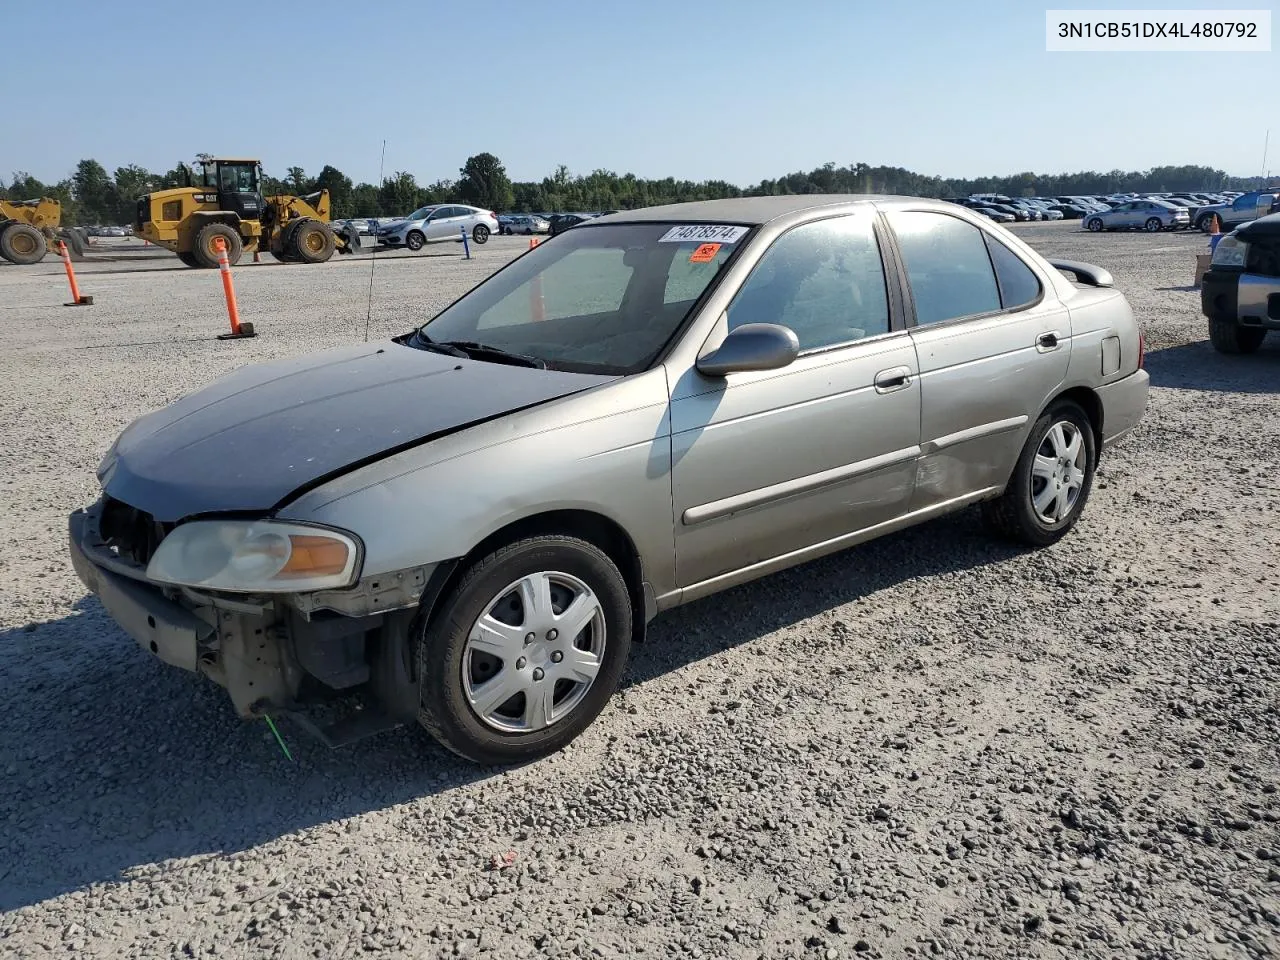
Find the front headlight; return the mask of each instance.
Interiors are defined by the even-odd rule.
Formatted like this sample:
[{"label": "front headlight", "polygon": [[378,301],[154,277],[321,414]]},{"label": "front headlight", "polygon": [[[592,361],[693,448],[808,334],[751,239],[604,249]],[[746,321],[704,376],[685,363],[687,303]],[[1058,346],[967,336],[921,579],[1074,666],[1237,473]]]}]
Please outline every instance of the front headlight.
[{"label": "front headlight", "polygon": [[1227,235],[1219,241],[1213,253],[1211,262],[1213,266],[1234,267],[1243,267],[1246,261],[1248,244],[1231,235]]},{"label": "front headlight", "polygon": [[357,580],[361,546],[353,536],[332,529],[274,521],[191,521],[177,527],[162,540],[147,568],[148,579],[164,583],[217,590],[252,593],[294,593],[347,587]]}]

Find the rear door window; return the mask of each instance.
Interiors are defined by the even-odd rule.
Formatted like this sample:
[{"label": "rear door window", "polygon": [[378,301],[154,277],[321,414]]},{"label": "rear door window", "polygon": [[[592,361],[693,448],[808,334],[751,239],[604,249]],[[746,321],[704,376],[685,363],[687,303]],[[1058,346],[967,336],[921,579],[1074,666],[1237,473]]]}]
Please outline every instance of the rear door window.
[{"label": "rear door window", "polygon": [[939,213],[920,211],[888,211],[886,216],[897,237],[915,306],[916,322],[921,325],[999,311],[1002,307],[999,289],[982,230],[957,218]]}]

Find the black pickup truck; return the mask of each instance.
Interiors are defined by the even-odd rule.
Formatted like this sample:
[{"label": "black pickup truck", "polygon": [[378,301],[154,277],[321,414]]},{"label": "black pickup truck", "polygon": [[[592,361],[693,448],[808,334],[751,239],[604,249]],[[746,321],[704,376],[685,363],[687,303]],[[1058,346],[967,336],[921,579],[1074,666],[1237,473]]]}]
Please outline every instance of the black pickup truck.
[{"label": "black pickup truck", "polygon": [[1272,213],[1239,227],[1219,241],[1210,267],[1202,279],[1201,294],[1202,313],[1207,317],[1211,342],[1219,352],[1234,354],[1254,352],[1260,347],[1268,330],[1280,331],[1280,213]]}]

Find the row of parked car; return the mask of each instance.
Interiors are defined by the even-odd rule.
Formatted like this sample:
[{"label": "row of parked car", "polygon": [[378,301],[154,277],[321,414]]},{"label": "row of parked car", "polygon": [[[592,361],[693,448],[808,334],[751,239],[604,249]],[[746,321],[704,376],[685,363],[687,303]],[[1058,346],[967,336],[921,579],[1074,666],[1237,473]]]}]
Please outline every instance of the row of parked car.
[{"label": "row of parked car", "polygon": [[1220,229],[1229,229],[1280,209],[1280,186],[1250,192],[1163,192],[1116,194],[1105,196],[1071,196],[1012,198],[998,194],[980,194],[962,198],[946,198],[950,202],[966,206],[997,222],[1080,219],[1083,228],[1095,232],[1120,229],[1140,229],[1151,231],[1187,229],[1193,227],[1210,233],[1215,221]]},{"label": "row of parked car", "polygon": [[134,235],[132,226],[107,225],[109,226],[95,225],[82,228],[89,237],[101,237],[124,238]]},{"label": "row of parked car", "polygon": [[508,214],[498,216],[500,232],[507,235],[524,234],[524,235],[545,234],[555,235],[575,225],[616,211],[599,212]]}]

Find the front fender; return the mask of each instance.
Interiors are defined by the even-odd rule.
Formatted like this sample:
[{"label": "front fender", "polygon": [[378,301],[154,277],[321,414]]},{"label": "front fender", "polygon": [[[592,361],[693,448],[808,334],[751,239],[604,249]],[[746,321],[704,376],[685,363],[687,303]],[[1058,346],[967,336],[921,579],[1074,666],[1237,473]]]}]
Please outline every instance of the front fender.
[{"label": "front fender", "polygon": [[459,558],[486,538],[517,521],[557,510],[579,510],[598,514],[616,523],[632,538],[655,590],[674,589],[674,540],[670,481],[671,447],[665,372],[659,369],[471,428],[365,467],[303,495],[280,512],[281,517],[334,525],[357,532],[367,548],[363,577]]}]

